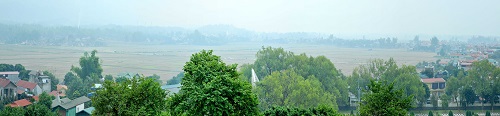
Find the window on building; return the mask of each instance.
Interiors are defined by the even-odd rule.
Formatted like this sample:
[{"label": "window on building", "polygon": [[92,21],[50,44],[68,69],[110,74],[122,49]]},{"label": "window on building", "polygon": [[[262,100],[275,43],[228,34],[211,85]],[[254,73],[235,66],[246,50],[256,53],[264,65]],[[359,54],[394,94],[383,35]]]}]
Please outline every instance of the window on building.
[{"label": "window on building", "polygon": [[444,89],[445,87],[445,83],[439,83],[439,89]]},{"label": "window on building", "polygon": [[437,83],[432,83],[432,85],[431,89],[438,89],[439,84]]}]

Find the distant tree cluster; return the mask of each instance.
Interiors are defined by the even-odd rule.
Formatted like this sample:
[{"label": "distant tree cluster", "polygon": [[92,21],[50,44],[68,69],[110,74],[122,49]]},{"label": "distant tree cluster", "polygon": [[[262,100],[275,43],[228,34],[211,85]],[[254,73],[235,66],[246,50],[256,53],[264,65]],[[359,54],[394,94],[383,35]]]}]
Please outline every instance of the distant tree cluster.
[{"label": "distant tree cluster", "polygon": [[184,76],[184,72],[180,72],[180,73],[173,77],[171,78],[173,79],[168,80],[166,84],[168,85],[172,85],[181,83],[181,81]]}]

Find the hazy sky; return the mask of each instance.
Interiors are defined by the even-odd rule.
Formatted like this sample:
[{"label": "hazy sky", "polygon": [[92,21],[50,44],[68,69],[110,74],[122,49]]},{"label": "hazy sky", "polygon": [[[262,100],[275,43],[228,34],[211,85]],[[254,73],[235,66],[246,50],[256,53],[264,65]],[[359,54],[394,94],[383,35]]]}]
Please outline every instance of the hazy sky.
[{"label": "hazy sky", "polygon": [[143,0],[139,1],[133,0],[84,0],[80,1],[72,0],[1,0],[0,5],[0,21],[7,22],[25,23],[60,24],[77,26],[79,20],[82,25],[102,25],[106,24],[129,25],[144,25],[165,26],[196,27],[213,24],[226,24],[261,32],[317,32],[339,34],[432,34],[465,35],[500,35],[500,0],[211,0]]}]

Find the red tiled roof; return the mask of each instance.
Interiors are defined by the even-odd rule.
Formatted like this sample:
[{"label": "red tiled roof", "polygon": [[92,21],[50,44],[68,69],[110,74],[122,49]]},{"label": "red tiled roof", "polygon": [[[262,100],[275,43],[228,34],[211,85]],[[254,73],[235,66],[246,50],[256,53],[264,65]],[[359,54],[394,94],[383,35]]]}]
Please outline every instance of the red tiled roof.
[{"label": "red tiled roof", "polygon": [[36,101],[38,101],[39,100],[39,96],[33,96],[32,98]]},{"label": "red tiled roof", "polygon": [[[51,92],[48,94],[55,96],[57,96],[58,91],[55,90]],[[67,96],[65,94],[61,93],[59,93],[59,96],[62,97]]]},{"label": "red tiled roof", "polygon": [[4,87],[7,86],[10,82],[11,84],[11,81],[6,79],[0,78],[0,87]]},{"label": "red tiled roof", "polygon": [[14,101],[13,103],[9,104],[8,105],[8,106],[13,107],[22,107],[27,106],[31,104],[31,102],[29,102],[29,101],[25,99],[21,99],[21,100]]},{"label": "red tiled roof", "polygon": [[424,83],[433,83],[440,82],[444,82],[446,81],[442,78],[425,78],[420,80]]},{"label": "red tiled roof", "polygon": [[36,83],[28,82],[23,80],[19,80],[17,84],[17,86],[25,88],[28,88],[32,90],[36,87],[37,84]]}]

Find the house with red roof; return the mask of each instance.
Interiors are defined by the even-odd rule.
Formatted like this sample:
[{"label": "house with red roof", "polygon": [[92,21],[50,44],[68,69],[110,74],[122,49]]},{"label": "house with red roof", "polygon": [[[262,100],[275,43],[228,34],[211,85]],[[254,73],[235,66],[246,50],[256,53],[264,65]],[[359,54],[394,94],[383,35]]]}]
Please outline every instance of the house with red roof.
[{"label": "house with red roof", "polygon": [[427,85],[430,90],[431,96],[437,95],[438,97],[445,94],[446,81],[442,78],[422,78],[421,81]]},{"label": "house with red roof", "polygon": [[7,106],[14,107],[25,107],[32,104],[31,102],[26,99],[23,99],[15,101],[12,103],[7,105]]},{"label": "house with red roof", "polygon": [[16,93],[17,85],[15,84],[11,81],[7,79],[1,78],[0,79],[0,100],[2,100],[6,98],[10,98],[15,99],[17,94]]},{"label": "house with red roof", "polygon": [[22,80],[19,80],[16,85],[17,85],[17,90],[20,90],[28,93],[32,93],[34,96],[37,95],[41,94],[43,92],[41,88],[35,83]]}]

